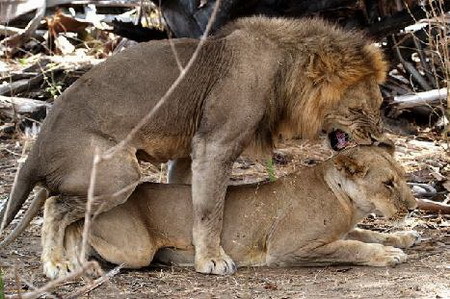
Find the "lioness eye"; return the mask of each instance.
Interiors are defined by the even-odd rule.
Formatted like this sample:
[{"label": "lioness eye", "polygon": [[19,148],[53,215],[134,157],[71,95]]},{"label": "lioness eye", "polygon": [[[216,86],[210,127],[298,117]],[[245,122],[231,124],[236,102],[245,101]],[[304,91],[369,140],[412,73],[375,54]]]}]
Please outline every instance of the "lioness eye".
[{"label": "lioness eye", "polygon": [[390,189],[394,188],[394,184],[393,180],[387,180],[389,181],[384,181],[383,183],[386,187]]}]

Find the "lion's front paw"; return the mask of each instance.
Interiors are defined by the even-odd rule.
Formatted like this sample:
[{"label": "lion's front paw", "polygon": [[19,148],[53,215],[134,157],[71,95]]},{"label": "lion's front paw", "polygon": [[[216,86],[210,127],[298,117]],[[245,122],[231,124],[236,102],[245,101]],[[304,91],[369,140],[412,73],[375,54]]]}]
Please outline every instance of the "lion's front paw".
[{"label": "lion's front paw", "polygon": [[400,248],[408,248],[421,242],[421,238],[420,234],[416,231],[400,231],[392,234],[396,239],[393,243],[388,245]]},{"label": "lion's front paw", "polygon": [[390,246],[385,246],[378,244],[371,244],[376,246],[376,252],[374,252],[370,261],[368,265],[375,266],[395,266],[398,264],[406,262],[407,256],[401,249]]},{"label": "lion's front paw", "polygon": [[203,256],[205,257],[196,257],[195,264],[195,268],[197,272],[207,274],[224,275],[228,275],[232,274],[236,272],[236,266],[232,259],[220,248],[220,252],[219,256],[213,257]]}]

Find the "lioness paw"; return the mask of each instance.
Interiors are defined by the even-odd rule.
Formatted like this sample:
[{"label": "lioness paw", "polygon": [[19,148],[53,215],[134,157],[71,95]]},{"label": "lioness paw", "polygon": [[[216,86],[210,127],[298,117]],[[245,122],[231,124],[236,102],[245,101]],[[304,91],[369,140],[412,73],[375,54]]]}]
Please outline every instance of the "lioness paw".
[{"label": "lioness paw", "polygon": [[378,244],[371,244],[375,246],[376,250],[372,255],[372,257],[367,265],[376,266],[395,266],[398,264],[406,262],[407,256],[401,249],[390,246],[385,246]]},{"label": "lioness paw", "polygon": [[408,248],[421,242],[421,238],[420,234],[416,231],[398,231],[400,232],[391,233],[394,238],[391,243],[392,244],[387,244],[395,247],[402,248]]},{"label": "lioness paw", "polygon": [[72,263],[64,261],[58,261],[46,260],[48,261],[43,261],[43,271],[46,276],[51,279],[54,279],[68,275],[69,273],[74,271],[75,269],[74,265]]},{"label": "lioness paw", "polygon": [[221,249],[219,257],[202,257],[196,258],[195,264],[195,268],[197,272],[207,274],[224,275],[228,275],[232,274],[236,272],[236,266],[233,260]]}]

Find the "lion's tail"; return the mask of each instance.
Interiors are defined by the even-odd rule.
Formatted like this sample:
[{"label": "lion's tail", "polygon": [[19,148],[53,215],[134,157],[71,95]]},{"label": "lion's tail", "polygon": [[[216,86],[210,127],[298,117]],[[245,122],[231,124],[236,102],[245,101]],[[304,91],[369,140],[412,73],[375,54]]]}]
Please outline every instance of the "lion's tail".
[{"label": "lion's tail", "polygon": [[24,231],[31,221],[38,213],[43,205],[45,201],[48,197],[47,189],[43,188],[37,192],[25,214],[18,225],[14,229],[6,238],[0,242],[0,248],[5,247],[13,241]]},{"label": "lion's tail", "polygon": [[0,222],[1,220],[0,233],[7,226],[11,223],[19,211],[37,182],[37,177],[35,173],[35,167],[33,167],[35,164],[31,155],[25,162],[22,167],[19,167],[8,202],[4,206],[0,214]]}]

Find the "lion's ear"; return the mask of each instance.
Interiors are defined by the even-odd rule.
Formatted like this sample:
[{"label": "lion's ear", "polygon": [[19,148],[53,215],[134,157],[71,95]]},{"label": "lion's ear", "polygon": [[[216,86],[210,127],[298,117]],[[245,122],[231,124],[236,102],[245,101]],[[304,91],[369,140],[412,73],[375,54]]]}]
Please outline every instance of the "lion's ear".
[{"label": "lion's ear", "polygon": [[356,160],[349,157],[341,154],[335,158],[334,164],[337,170],[344,172],[346,176],[353,176],[364,177],[368,171],[368,167],[365,165],[357,162]]},{"label": "lion's ear", "polygon": [[370,59],[374,73],[376,79],[378,84],[382,84],[385,81],[389,67],[387,62],[384,58],[384,56],[382,52],[379,48],[372,44],[365,46],[363,51],[365,52],[365,56],[369,59]]}]

